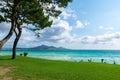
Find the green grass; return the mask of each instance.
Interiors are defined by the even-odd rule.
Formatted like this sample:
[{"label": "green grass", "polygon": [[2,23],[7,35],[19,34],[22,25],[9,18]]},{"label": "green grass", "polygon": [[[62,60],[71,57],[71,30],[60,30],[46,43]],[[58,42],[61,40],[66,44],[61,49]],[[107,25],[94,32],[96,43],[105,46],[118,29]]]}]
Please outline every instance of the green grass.
[{"label": "green grass", "polygon": [[49,60],[39,59],[35,58],[23,57],[17,57],[17,59],[15,60],[9,60],[10,58],[10,56],[0,56],[0,66],[8,67],[12,67],[12,71],[7,75],[13,77],[13,80],[21,79],[24,80],[120,80],[120,65],[107,64],[101,63],[84,62],[73,62],[65,61]]}]

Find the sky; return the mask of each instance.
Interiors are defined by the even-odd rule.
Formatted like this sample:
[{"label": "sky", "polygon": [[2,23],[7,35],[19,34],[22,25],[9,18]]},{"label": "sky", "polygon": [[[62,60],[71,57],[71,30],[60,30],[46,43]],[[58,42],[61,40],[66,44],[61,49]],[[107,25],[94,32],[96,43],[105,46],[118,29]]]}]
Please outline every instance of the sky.
[{"label": "sky", "polygon": [[[109,50],[116,49],[120,49],[120,0],[73,0],[73,2],[68,5],[65,9],[62,9],[62,14],[57,18],[53,20],[53,25],[49,28],[47,28],[41,31],[41,34],[39,38],[35,36],[35,34],[31,31],[28,30],[24,28],[23,29],[22,38],[21,36],[20,40],[18,44],[18,47],[33,47],[41,45],[46,45],[50,46],[63,47],[73,49],[111,49]],[[0,39],[2,39],[7,33],[5,32],[8,32],[10,25],[11,24],[5,23],[0,23]],[[7,43],[3,46],[8,48],[11,47],[13,43],[14,35],[13,36]]]}]

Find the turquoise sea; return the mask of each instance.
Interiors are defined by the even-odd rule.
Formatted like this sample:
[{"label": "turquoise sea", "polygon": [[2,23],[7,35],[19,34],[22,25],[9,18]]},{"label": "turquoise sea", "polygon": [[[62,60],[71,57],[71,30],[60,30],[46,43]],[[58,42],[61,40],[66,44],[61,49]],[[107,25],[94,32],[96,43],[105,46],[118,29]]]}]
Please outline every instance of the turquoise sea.
[{"label": "turquoise sea", "polygon": [[[90,58],[92,62],[101,62],[101,59],[104,59],[104,62],[113,64],[115,62],[116,64],[120,64],[120,50],[78,50],[62,51],[56,51],[46,50],[48,51],[44,50],[18,50],[17,53],[17,55],[21,55],[19,54],[22,53],[27,52],[29,57],[44,58],[44,59],[57,60],[63,60],[74,61],[78,62],[82,61],[87,62]],[[9,50],[2,50],[1,52],[0,50],[0,55],[11,55],[11,51]]]}]

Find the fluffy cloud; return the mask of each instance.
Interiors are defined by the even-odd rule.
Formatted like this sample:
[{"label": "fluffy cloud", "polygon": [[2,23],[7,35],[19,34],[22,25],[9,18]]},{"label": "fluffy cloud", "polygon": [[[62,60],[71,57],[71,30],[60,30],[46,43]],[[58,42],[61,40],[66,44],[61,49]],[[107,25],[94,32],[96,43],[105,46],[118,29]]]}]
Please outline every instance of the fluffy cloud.
[{"label": "fluffy cloud", "polygon": [[38,46],[36,45],[40,43],[38,41],[37,38],[33,32],[24,28],[23,28],[22,32],[22,36],[21,36],[18,46],[20,47],[24,47],[22,46],[27,47],[29,47]]},{"label": "fluffy cloud", "polygon": [[0,23],[0,40],[4,38],[9,31],[10,29],[10,24],[3,22],[5,23]]},{"label": "fluffy cloud", "polygon": [[75,28],[83,28],[90,24],[91,23],[87,21],[85,22],[84,23],[79,20],[78,21],[77,19]]},{"label": "fluffy cloud", "polygon": [[42,31],[41,36],[39,39],[42,41],[56,42],[64,42],[68,40],[71,41],[72,40],[72,36],[70,34],[70,30],[71,32],[72,28],[67,21],[59,19],[58,19],[56,20],[55,20],[52,27],[51,28],[47,28]]},{"label": "fluffy cloud", "polygon": [[[119,40],[120,42],[120,32],[114,32],[116,33],[106,34],[99,36],[86,36],[82,37],[79,39],[82,44],[107,44],[111,45],[116,44],[118,43]],[[116,41],[117,41],[117,42],[116,42]]]},{"label": "fluffy cloud", "polygon": [[73,10],[69,9],[66,9],[65,11],[64,9],[61,15],[63,18],[63,19],[67,19],[71,17],[74,18],[76,18],[76,16]]},{"label": "fluffy cloud", "polygon": [[80,21],[78,21],[80,20],[76,21],[76,28],[83,28],[84,26],[84,24]]},{"label": "fluffy cloud", "polygon": [[10,28],[10,24],[3,22],[5,23],[0,23],[0,32],[5,33],[3,32],[8,32]]},{"label": "fluffy cloud", "polygon": [[89,36],[85,36],[80,38],[79,37],[80,43],[85,44],[93,44],[95,41],[96,40],[95,37]]}]

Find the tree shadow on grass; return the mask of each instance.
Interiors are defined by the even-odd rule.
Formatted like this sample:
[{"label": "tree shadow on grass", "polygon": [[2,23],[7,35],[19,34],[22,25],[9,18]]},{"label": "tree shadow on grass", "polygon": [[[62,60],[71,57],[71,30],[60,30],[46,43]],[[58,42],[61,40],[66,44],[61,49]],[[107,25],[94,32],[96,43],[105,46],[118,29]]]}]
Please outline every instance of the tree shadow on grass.
[{"label": "tree shadow on grass", "polygon": [[3,60],[14,60],[10,57],[12,56],[0,56],[0,61]]},{"label": "tree shadow on grass", "polygon": [[14,60],[10,58],[3,58],[5,59],[1,58],[0,59],[1,60]]}]

